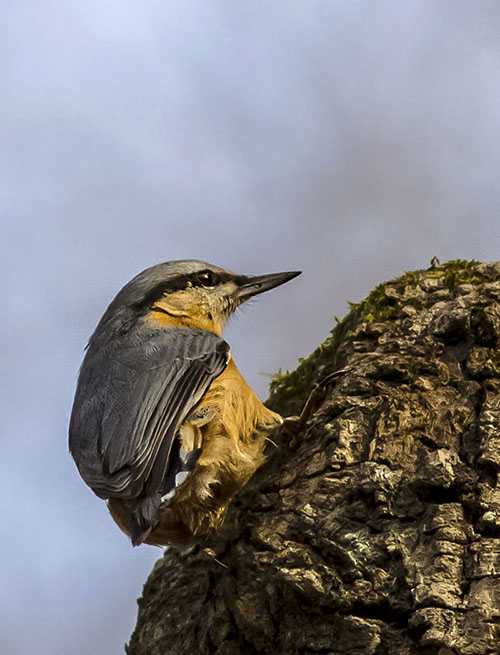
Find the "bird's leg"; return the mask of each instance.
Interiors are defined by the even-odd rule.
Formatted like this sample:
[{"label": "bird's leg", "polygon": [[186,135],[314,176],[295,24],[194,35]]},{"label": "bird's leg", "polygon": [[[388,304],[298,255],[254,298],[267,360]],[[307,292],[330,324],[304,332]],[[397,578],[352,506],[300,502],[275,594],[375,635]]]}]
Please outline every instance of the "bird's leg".
[{"label": "bird's leg", "polygon": [[315,383],[305,403],[299,416],[291,416],[283,418],[283,426],[286,432],[292,433],[303,427],[309,418],[312,412],[314,397],[320,389],[326,386],[330,381],[343,374],[348,372],[353,369],[350,367],[338,370],[322,378],[319,382]]}]

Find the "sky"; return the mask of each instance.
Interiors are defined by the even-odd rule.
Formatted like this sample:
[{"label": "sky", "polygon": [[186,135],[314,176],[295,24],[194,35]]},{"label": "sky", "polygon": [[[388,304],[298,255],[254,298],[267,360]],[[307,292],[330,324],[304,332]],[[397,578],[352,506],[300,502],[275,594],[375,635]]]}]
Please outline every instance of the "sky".
[{"label": "sky", "polygon": [[1,395],[0,479],[3,490],[0,543],[0,651],[8,655],[48,652],[52,655],[119,655],[136,619],[136,599],[161,549],[145,546],[134,549],[108,516],[105,506],[82,482],[67,451],[67,424],[83,349],[105,307],[124,283],[145,267],[167,260],[193,257],[245,274],[301,269],[304,275],[248,304],[230,323],[225,334],[240,370],[264,400],[271,373],[292,368],[326,337],[335,320],[378,283],[412,269],[427,267],[432,257],[498,260],[500,241],[500,6],[496,0],[379,0],[288,0],[241,2],[95,0],[39,3],[27,0],[3,0],[0,27],[0,235],[2,318],[0,325]]}]

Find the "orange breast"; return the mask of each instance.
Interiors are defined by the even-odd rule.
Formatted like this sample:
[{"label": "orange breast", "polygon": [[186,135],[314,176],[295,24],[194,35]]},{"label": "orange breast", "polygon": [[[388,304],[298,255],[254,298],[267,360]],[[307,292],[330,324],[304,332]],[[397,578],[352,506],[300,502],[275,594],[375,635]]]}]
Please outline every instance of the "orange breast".
[{"label": "orange breast", "polygon": [[[187,327],[205,330],[221,336],[223,328],[223,324],[215,319],[204,316],[193,316],[186,314],[176,312],[166,303],[159,301],[148,315],[147,320],[156,325],[179,327]],[[159,307],[161,309],[154,309]]]},{"label": "orange breast", "polygon": [[[195,416],[184,424],[179,433],[181,441],[185,438],[187,450],[199,447],[201,441],[202,451],[193,470],[176,490],[175,495],[160,507],[157,525],[145,542],[150,544],[165,545],[172,543],[180,545],[203,539],[221,524],[231,498],[237,490],[247,482],[264,459],[264,447],[267,434],[283,421],[281,417],[264,406],[245,380],[231,358],[226,368],[220,376],[213,381],[200,403],[200,407],[211,408],[206,423]],[[167,326],[182,326],[200,328],[219,334],[222,328],[213,323],[202,325],[186,316],[174,316],[163,311],[153,311],[145,319]],[[108,507],[115,521],[127,534],[132,504],[127,500],[113,498],[108,501]]]}]

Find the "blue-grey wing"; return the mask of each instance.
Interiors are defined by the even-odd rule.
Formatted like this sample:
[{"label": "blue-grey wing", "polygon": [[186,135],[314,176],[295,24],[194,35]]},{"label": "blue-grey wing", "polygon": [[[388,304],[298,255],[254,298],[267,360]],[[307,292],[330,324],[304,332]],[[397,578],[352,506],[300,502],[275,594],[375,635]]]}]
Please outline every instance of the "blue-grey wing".
[{"label": "blue-grey wing", "polygon": [[[90,344],[81,370],[70,423],[70,450],[85,481],[101,498],[119,497],[127,499],[156,498],[155,505],[168,469],[174,439],[182,423],[201,400],[212,382],[223,372],[229,360],[229,346],[224,340],[212,333],[197,329],[172,327],[154,331],[144,340],[129,342],[124,340],[115,348]],[[143,516],[149,511],[145,502],[143,509]]]}]

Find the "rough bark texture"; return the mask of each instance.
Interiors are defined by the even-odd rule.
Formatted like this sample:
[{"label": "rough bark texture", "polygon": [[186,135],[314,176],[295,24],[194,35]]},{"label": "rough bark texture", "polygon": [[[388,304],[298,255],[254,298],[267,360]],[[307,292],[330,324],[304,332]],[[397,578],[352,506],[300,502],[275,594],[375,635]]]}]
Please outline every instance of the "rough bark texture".
[{"label": "rough bark texture", "polygon": [[184,555],[170,548],[157,563],[144,588],[136,630],[126,651],[131,655],[258,655],[328,654],[333,655],[480,655],[500,652],[500,341],[500,265],[458,261],[411,273],[379,286],[334,329],[332,336],[292,373],[275,379],[269,405],[285,415],[298,414],[314,384],[339,367],[351,369],[331,382],[315,396],[314,411],[305,427],[294,435],[277,434],[278,449],[271,447],[268,460],[236,498],[223,529],[212,545],[226,569],[198,550]]}]

